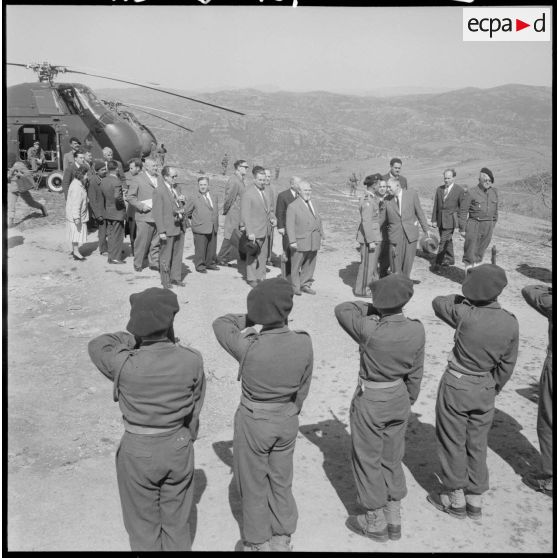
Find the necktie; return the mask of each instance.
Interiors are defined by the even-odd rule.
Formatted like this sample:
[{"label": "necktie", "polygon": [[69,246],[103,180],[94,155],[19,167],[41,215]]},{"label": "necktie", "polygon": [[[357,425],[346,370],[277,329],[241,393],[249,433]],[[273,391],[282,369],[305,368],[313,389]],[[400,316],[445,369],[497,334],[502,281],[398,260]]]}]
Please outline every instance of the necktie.
[{"label": "necktie", "polygon": [[305,200],[308,207],[313,216],[315,217],[315,214],[310,203],[310,200]]},{"label": "necktie", "polygon": [[399,196],[397,195],[396,194],[395,199],[398,211],[399,213],[400,211],[400,207]]},{"label": "necktie", "polygon": [[211,209],[212,207],[213,209],[213,205],[208,193],[206,193],[205,196],[205,198],[207,202]]},{"label": "necktie", "polygon": [[443,200],[445,201],[449,193],[449,187],[446,186],[444,189]]},{"label": "necktie", "polygon": [[268,211],[268,206],[265,197],[264,192],[262,189],[258,189],[259,192],[263,202],[266,212]]}]

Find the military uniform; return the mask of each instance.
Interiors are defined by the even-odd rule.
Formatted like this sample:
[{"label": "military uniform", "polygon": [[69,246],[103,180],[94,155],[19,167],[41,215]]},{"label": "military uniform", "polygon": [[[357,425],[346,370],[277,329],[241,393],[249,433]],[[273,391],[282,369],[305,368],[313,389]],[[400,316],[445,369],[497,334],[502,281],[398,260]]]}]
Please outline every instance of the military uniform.
[{"label": "military uniform", "polygon": [[352,464],[359,503],[369,511],[384,507],[389,500],[399,501],[407,495],[405,478],[401,462],[404,454],[406,429],[411,406],[418,397],[423,371],[425,336],[424,328],[420,321],[407,318],[401,313],[380,317],[372,305],[362,302],[346,302],[335,306],[335,315],[340,325],[359,345],[360,359],[359,384],[351,403],[350,417],[352,448]]},{"label": "military uniform", "polygon": [[[289,536],[295,531],[298,517],[296,504],[292,494],[293,456],[298,429],[298,415],[309,390],[313,365],[313,352],[310,336],[304,332],[292,331],[287,326],[265,329],[258,334],[251,328],[242,333],[248,324],[246,315],[227,314],[214,321],[213,326],[216,337],[225,350],[240,362],[239,377],[242,383],[241,401],[234,417],[233,468],[242,501],[244,540],[256,545],[268,544],[276,536]],[[250,292],[256,292],[269,283],[282,282],[292,301],[292,289],[287,281],[277,278],[262,282]]]},{"label": "military uniform", "polygon": [[117,477],[125,526],[129,536],[132,551],[191,550],[191,540],[188,521],[193,502],[194,451],[192,446],[199,428],[199,416],[205,393],[205,379],[201,354],[196,350],[176,345],[167,339],[143,344],[137,349],[135,337],[129,333],[118,332],[99,336],[89,343],[89,355],[99,370],[114,383],[114,398],[119,404],[126,430],[116,455]]},{"label": "military uniform", "polygon": [[460,231],[465,231],[465,237],[463,261],[467,266],[478,264],[482,262],[484,254],[492,238],[493,229],[498,218],[498,192],[493,186],[487,189],[478,185],[468,190],[462,203],[459,216],[459,223]]},{"label": "military uniform", "polygon": [[537,429],[542,461],[542,474],[547,477],[553,477],[553,355],[552,351],[553,335],[553,300],[552,287],[541,285],[532,285],[522,288],[522,294],[527,303],[548,319],[548,338],[547,353],[539,383],[539,395],[537,425]]},{"label": "military uniform", "polygon": [[[367,194],[362,200],[359,209],[361,217],[356,239],[360,244],[361,261],[359,267],[354,291],[357,296],[366,296],[369,292],[369,285],[372,280],[378,279],[378,262],[382,241],[382,235],[379,222],[381,204],[381,200],[372,194]],[[369,248],[369,243],[375,243],[375,248]]]},{"label": "military uniform", "polygon": [[436,406],[436,432],[438,443],[438,451],[442,472],[442,483],[450,490],[464,489],[466,494],[479,495],[489,489],[489,476],[486,461],[488,435],[493,419],[496,395],[510,378],[517,358],[519,332],[516,317],[504,309],[494,300],[478,307],[460,295],[437,296],[432,303],[435,314],[456,330],[454,347],[448,359],[448,365],[439,385]]}]

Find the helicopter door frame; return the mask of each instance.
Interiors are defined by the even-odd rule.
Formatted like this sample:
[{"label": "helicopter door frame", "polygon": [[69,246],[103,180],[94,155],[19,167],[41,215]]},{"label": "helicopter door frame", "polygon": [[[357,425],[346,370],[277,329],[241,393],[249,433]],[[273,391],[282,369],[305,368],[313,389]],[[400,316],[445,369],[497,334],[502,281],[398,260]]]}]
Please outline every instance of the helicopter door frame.
[{"label": "helicopter door frame", "polygon": [[20,160],[27,161],[27,151],[32,146],[34,141],[38,139],[45,154],[45,161],[47,170],[54,170],[59,168],[59,141],[58,134],[54,126],[47,124],[23,124],[18,128],[17,135],[18,152]]}]

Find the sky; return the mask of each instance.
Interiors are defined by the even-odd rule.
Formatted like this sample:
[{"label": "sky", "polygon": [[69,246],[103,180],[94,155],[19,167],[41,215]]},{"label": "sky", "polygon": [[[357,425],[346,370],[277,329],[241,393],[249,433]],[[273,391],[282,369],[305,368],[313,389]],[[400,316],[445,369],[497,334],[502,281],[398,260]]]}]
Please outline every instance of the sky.
[{"label": "sky", "polygon": [[[361,94],[383,89],[405,90],[448,90],[471,86],[485,88],[511,83],[552,86],[552,42],[463,42],[462,37],[462,7],[308,7],[287,5],[217,6],[199,4],[186,6],[124,5],[92,6],[7,5],[6,10],[5,61],[19,63],[48,62],[74,69],[143,83],[154,82],[164,87],[191,91],[248,88],[306,91],[318,90]],[[124,87],[111,81],[68,74],[57,81],[82,82],[93,88]],[[29,70],[7,66],[6,85],[34,81],[37,77]],[[47,35],[33,30],[51,29]]]}]

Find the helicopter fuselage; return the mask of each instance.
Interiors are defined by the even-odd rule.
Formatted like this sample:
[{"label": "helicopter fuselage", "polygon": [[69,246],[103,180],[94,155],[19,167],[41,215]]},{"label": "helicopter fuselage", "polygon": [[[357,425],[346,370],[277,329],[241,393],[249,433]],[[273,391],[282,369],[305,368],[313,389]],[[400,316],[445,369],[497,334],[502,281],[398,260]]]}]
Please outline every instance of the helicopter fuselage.
[{"label": "helicopter fuselage", "polygon": [[26,158],[27,150],[37,138],[47,155],[47,167],[52,170],[62,168],[63,154],[70,151],[70,137],[77,137],[82,143],[82,147],[89,147],[96,158],[102,158],[102,149],[109,146],[113,151],[114,159],[118,160],[127,168],[128,161],[135,157],[141,157],[144,152],[144,139],[129,123],[106,107],[87,86],[76,83],[54,83],[35,82],[15,85],[7,88],[7,124],[8,160],[9,164]]}]

